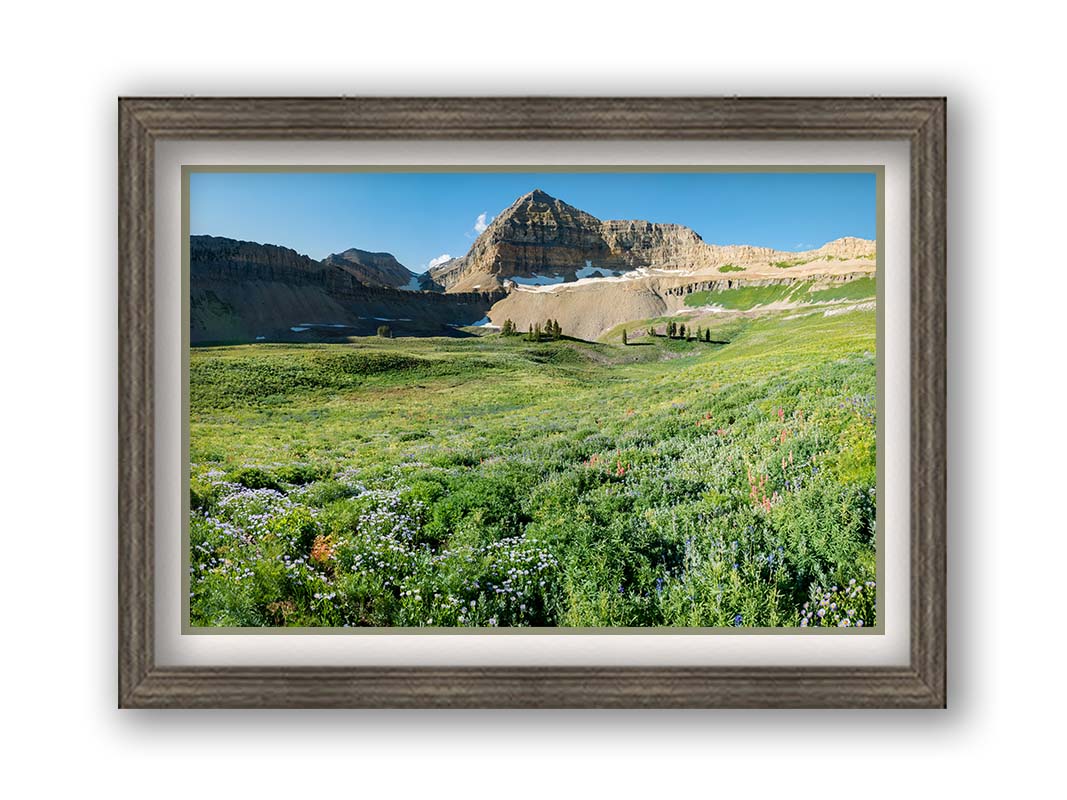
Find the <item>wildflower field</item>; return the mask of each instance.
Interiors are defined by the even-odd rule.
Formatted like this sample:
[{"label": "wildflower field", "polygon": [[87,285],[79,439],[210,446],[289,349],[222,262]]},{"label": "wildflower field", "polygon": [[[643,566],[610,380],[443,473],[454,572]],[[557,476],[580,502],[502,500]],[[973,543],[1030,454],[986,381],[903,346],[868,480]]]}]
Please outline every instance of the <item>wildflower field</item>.
[{"label": "wildflower field", "polygon": [[642,335],[652,321],[628,325],[629,345],[618,328],[597,344],[571,340],[533,342],[491,333],[463,338],[353,338],[346,344],[300,345],[273,344],[193,348],[190,361],[190,482],[189,569],[190,623],[195,626],[677,626],[681,627],[872,626],[875,620],[876,408],[875,311],[861,308],[844,313],[712,315],[699,321],[713,329],[712,343]]}]

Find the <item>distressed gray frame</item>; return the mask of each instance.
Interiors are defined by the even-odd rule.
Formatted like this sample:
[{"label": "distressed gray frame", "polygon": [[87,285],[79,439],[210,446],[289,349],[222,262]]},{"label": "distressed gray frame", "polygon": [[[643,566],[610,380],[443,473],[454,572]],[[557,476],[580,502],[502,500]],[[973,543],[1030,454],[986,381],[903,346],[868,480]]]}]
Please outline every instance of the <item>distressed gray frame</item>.
[{"label": "distressed gray frame", "polygon": [[[946,702],[946,100],[942,98],[120,98],[119,103],[119,418],[119,615],[118,704],[124,708],[205,707],[562,707],[941,708]],[[909,667],[264,667],[159,667],[154,659],[154,399],[153,394],[154,144],[157,139],[250,139],[299,140],[382,139],[825,139],[904,139],[911,144],[911,628]]]}]

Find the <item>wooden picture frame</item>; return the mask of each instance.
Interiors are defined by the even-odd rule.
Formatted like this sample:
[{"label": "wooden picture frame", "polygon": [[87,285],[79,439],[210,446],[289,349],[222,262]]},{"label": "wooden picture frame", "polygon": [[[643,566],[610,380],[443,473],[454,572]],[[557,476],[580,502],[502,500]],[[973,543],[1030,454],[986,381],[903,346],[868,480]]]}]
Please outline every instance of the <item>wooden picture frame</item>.
[{"label": "wooden picture frame", "polygon": [[[937,98],[538,98],[124,98],[119,100],[119,621],[118,703],[123,708],[208,707],[855,707],[938,708],[946,702],[946,100]],[[156,664],[154,629],[154,301],[154,148],[157,141],[171,139],[373,140],[430,139],[897,140],[910,142],[911,331],[910,466],[910,665],[903,667],[169,667]]]}]

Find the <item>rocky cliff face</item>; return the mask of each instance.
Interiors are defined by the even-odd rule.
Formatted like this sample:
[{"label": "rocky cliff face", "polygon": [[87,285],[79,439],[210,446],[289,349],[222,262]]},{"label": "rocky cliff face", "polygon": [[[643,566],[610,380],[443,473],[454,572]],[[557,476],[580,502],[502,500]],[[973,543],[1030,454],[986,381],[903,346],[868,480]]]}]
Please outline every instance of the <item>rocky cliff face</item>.
[{"label": "rocky cliff face", "polygon": [[324,271],[323,264],[289,248],[212,236],[190,236],[191,269],[198,275],[211,275],[222,279],[291,280],[316,280]]},{"label": "rocky cliff face", "polygon": [[449,292],[494,289],[512,283],[552,283],[569,282],[596,275],[606,277],[641,268],[692,273],[728,266],[748,272],[819,260],[873,258],[874,242],[850,238],[837,240],[811,252],[795,253],[745,245],[718,246],[705,243],[695,231],[682,225],[632,220],[601,220],[537,189],[519,198],[480,235],[466,256],[449,261],[429,271],[429,278]]},{"label": "rocky cliff face", "polygon": [[351,248],[341,253],[329,255],[323,260],[323,264],[341,269],[351,275],[357,280],[366,285],[412,290],[420,290],[418,277],[403,265],[390,253],[378,253]]},{"label": "rocky cliff face", "polygon": [[466,256],[446,262],[429,271],[430,277],[448,291],[470,290],[476,287],[485,289],[502,286],[505,279],[513,277],[530,277],[543,274],[571,273],[584,266],[586,260],[602,261],[609,256],[609,249],[600,232],[600,221],[591,215],[550,196],[538,189],[521,197],[497,217],[478,238]]},{"label": "rocky cliff face", "polygon": [[601,234],[611,254],[609,265],[616,269],[631,269],[643,267],[677,267],[696,266],[708,261],[708,248],[699,235],[688,227],[672,224],[653,223],[637,220],[601,222]]}]

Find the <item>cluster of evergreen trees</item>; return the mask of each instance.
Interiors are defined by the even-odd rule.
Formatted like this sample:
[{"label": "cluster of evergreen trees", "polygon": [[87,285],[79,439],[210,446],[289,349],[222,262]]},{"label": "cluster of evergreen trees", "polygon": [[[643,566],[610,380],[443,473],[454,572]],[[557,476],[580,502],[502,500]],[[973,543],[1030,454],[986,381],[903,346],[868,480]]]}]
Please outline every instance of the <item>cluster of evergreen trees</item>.
[{"label": "cluster of evergreen trees", "polygon": [[[529,328],[525,335],[528,341],[537,342],[549,340],[559,340],[562,336],[562,330],[558,320],[548,319],[544,324],[538,323]],[[514,322],[509,318],[502,324],[501,334],[505,336],[520,335]]]},{"label": "cluster of evergreen trees", "polygon": [[[699,326],[694,329],[690,326],[689,328],[683,323],[680,324],[673,321],[667,324],[666,333],[667,337],[673,339],[679,339],[687,341],[695,341],[712,342],[710,329],[704,329]],[[658,335],[653,325],[648,330],[649,336],[654,336]],[[624,335],[624,345],[626,342]]]},{"label": "cluster of evergreen trees", "polygon": [[[557,340],[562,337],[562,330],[558,320],[549,319],[544,323],[536,323],[527,330],[524,334],[520,332],[514,322],[510,318],[505,320],[501,328],[501,334],[505,336],[525,335],[527,341],[536,342]],[[668,338],[689,341],[711,342],[711,330],[700,327],[688,327],[683,323],[678,323],[671,321],[666,328],[666,334]],[[628,345],[628,332],[623,328],[622,333],[622,345]],[[647,332],[649,336],[659,336],[654,326],[650,326]]]}]

